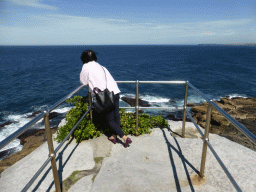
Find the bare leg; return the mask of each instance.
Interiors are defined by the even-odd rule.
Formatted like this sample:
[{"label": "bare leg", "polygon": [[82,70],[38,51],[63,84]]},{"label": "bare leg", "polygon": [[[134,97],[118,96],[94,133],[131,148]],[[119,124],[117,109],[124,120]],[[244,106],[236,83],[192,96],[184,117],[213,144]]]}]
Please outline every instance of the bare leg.
[{"label": "bare leg", "polygon": [[[117,135],[112,135],[112,136],[108,138],[111,139],[117,138]],[[124,141],[125,144],[127,137],[125,134],[122,138]]]},{"label": "bare leg", "polygon": [[108,138],[111,139],[117,138],[117,135],[112,135],[112,136]]},{"label": "bare leg", "polygon": [[122,138],[124,141],[125,144],[126,142],[127,136],[125,134]]}]

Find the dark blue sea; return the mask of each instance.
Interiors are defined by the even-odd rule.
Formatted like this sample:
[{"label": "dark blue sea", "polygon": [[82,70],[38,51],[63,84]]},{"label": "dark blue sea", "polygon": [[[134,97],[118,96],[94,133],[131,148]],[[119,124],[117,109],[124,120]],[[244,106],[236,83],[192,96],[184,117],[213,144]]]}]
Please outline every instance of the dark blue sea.
[{"label": "dark blue sea", "polygon": [[[159,81],[182,80],[189,81],[211,99],[219,100],[222,97],[256,97],[256,47],[237,46],[171,45],[111,45],[107,46],[0,46],[0,88],[1,92],[0,97],[0,124],[10,121],[15,122],[0,128],[0,141],[32,119],[26,117],[39,110],[53,104],[79,86],[79,76],[82,66],[80,58],[82,52],[87,49],[93,49],[97,54],[98,62],[109,70],[115,80],[144,81],[148,80],[155,81]],[[144,84],[140,86],[140,98],[149,102],[154,106],[164,107],[169,106],[175,106],[180,107],[183,105],[184,89],[184,85],[165,85],[159,84],[149,85]],[[119,87],[122,92],[120,96],[135,96],[135,84],[119,84]],[[200,103],[205,100],[191,90],[189,90],[188,102]],[[70,105],[64,104],[54,111],[65,114],[70,109]],[[20,150],[19,140],[16,140],[2,150],[15,147]],[[88,94],[86,87],[77,94],[82,95]],[[161,110],[156,113],[167,115],[169,113],[165,110]],[[34,128],[43,128],[43,123],[34,126]],[[120,105],[127,106],[124,102],[120,101]]]}]

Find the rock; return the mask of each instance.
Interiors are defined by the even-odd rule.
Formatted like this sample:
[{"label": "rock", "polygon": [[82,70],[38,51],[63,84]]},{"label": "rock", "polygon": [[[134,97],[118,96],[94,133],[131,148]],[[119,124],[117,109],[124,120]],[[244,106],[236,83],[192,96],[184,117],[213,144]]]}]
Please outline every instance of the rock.
[{"label": "rock", "polygon": [[9,125],[13,123],[18,123],[15,121],[7,121],[7,122],[0,124],[0,129],[7,125]]},{"label": "rock", "polygon": [[176,119],[175,115],[174,114],[170,114],[165,117],[166,118],[172,120]]},{"label": "rock", "polygon": [[206,114],[207,112],[207,103],[202,103],[202,104],[195,106],[190,110],[194,113],[199,113]]},{"label": "rock", "polygon": [[[168,119],[174,121],[183,121],[183,111],[175,111],[177,112],[173,112],[163,117],[166,119]],[[190,118],[186,118],[186,122],[191,122]]]},{"label": "rock", "polygon": [[[60,113],[54,112],[50,112],[49,117],[49,119],[53,119],[58,116],[62,114]],[[27,116],[27,118],[31,118],[36,117],[36,115],[41,113],[43,111],[36,111],[31,114],[32,115]]]},{"label": "rock", "polygon": [[[120,98],[131,106],[133,107],[136,106],[136,99],[134,98],[124,97]],[[139,106],[144,107],[149,107],[152,105],[148,104],[150,103],[141,99],[139,99]]]},{"label": "rock", "polygon": [[170,114],[168,115],[164,118],[169,119],[175,121],[179,121],[181,119],[176,118],[176,116],[174,114]]},{"label": "rock", "polygon": [[205,122],[206,120],[206,114],[198,113],[196,113],[193,118],[195,118],[193,119],[197,122],[201,122],[199,121]]},{"label": "rock", "polygon": [[195,106],[194,103],[189,103],[188,102],[187,107],[191,107]]},{"label": "rock", "polygon": [[[230,123],[224,116],[216,114],[212,114],[211,119],[211,123],[212,125],[223,126],[229,126],[230,124]],[[204,121],[206,121],[206,116],[205,119]]]},{"label": "rock", "polygon": [[[256,134],[256,98],[226,98],[226,97],[214,102],[230,115],[247,128],[252,133]],[[252,149],[256,150],[256,145],[249,144],[249,140],[239,131],[221,114],[217,110],[213,108],[211,116],[210,129],[210,133],[216,133],[227,138],[231,140],[239,143]],[[193,118],[201,127],[205,128],[206,120],[207,107],[207,103],[204,103],[193,107],[191,110],[193,113]]]},{"label": "rock", "polygon": [[49,119],[53,119],[62,114],[55,112],[51,112],[49,115]]},{"label": "rock", "polygon": [[16,151],[16,147],[15,147],[2,151],[0,151],[0,159],[10,155],[14,153]]},{"label": "rock", "polygon": [[31,118],[36,116],[38,114],[42,112],[40,111],[36,111],[31,114],[32,115],[27,116],[27,118]]}]

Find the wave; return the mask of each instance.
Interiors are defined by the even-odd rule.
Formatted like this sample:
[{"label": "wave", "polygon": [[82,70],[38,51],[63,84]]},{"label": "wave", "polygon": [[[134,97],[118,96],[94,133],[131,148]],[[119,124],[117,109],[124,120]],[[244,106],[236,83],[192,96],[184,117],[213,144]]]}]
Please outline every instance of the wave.
[{"label": "wave", "polygon": [[[154,95],[140,95],[139,98],[145,101],[149,102],[152,107],[179,107],[179,108],[184,106],[184,98],[178,98],[180,99],[175,98],[171,98],[160,96]],[[190,94],[187,99],[187,103],[192,103],[195,105],[202,104],[200,103],[206,102],[206,100],[198,95],[194,94]],[[224,96],[217,96],[205,95],[210,99],[212,99],[218,101],[222,98],[224,97],[233,98],[237,97],[248,98],[246,95],[242,94],[234,94],[236,93]],[[122,93],[121,95],[120,93],[120,98],[125,97],[135,98],[136,95],[135,94],[127,93]],[[120,106],[123,107],[129,107],[129,104],[128,104],[120,99]],[[170,110],[170,111],[174,112],[179,110],[177,108],[176,110],[170,109]],[[132,109],[127,109],[128,112],[135,111]],[[160,112],[169,110],[169,109],[164,109],[165,110],[160,110]],[[152,111],[156,112],[157,111],[152,109]],[[146,110],[147,111],[151,109]]]},{"label": "wave", "polygon": [[[5,116],[4,117],[5,122],[13,122],[12,124],[6,125],[0,129],[0,142],[29,122],[35,117],[29,117],[34,113],[30,112],[29,113],[21,114],[9,114]],[[65,118],[65,114],[73,107],[61,107],[52,111],[52,112],[56,112],[60,114],[57,119],[58,120],[54,119],[50,120],[51,127],[57,126],[61,119]],[[4,148],[0,149],[0,152],[5,151],[5,150],[14,148],[18,151],[22,149],[22,145],[20,145],[20,139],[16,139],[10,143],[6,146]],[[30,129],[45,129],[44,125],[43,120],[40,120],[40,121],[31,127]],[[33,107],[35,111],[40,111],[47,106],[41,106],[39,107]]]}]

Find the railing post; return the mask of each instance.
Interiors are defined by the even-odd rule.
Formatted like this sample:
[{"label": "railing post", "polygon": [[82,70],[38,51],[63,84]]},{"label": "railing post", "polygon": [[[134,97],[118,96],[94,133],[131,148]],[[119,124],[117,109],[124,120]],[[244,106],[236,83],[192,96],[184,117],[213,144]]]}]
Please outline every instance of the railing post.
[{"label": "railing post", "polygon": [[188,84],[186,81],[185,88],[184,105],[183,118],[182,133],[182,137],[185,138],[185,130],[186,116],[187,101],[188,93]]},{"label": "railing post", "polygon": [[202,156],[201,163],[200,176],[203,177],[204,177],[205,164],[206,160],[207,148],[207,142],[209,139],[209,131],[210,127],[211,115],[212,107],[209,102],[208,104],[207,113],[207,115],[205,127],[205,132],[204,137],[205,139],[203,145]]},{"label": "railing post", "polygon": [[51,162],[53,175],[54,179],[55,187],[56,191],[59,192],[61,191],[60,186],[59,178],[57,169],[55,156],[53,144],[52,138],[52,134],[50,129],[49,116],[49,111],[47,110],[43,112],[45,113],[44,120],[45,128],[46,132],[48,145],[49,151],[49,155],[51,158]]},{"label": "railing post", "polygon": [[135,132],[137,136],[138,125],[140,123],[138,122],[139,120],[138,121],[139,111],[139,82],[137,79],[136,84],[136,127]]},{"label": "railing post", "polygon": [[89,103],[89,107],[91,107],[90,111],[90,115],[91,123],[93,123],[92,110],[92,106],[91,108],[92,104],[92,100],[91,93],[89,91],[89,87],[88,90],[88,97]]}]

